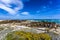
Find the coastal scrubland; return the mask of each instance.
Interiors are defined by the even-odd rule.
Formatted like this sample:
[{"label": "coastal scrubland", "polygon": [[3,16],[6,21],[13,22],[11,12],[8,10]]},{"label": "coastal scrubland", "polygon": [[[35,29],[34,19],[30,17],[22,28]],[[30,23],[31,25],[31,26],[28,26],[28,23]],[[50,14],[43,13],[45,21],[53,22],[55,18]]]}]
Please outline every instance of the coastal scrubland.
[{"label": "coastal scrubland", "polygon": [[5,39],[6,40],[51,40],[51,38],[48,34],[44,33],[38,33],[40,34],[28,32],[20,31],[13,31],[15,32],[8,33]]}]

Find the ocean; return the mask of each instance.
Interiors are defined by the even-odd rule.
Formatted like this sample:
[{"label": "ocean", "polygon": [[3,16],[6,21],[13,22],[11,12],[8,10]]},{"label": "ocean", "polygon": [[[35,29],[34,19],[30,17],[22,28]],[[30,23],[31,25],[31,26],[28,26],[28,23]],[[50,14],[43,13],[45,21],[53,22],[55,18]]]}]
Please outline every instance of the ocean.
[{"label": "ocean", "polygon": [[60,24],[60,19],[30,19],[30,21],[41,22],[41,21],[50,22],[56,22],[54,23]]}]

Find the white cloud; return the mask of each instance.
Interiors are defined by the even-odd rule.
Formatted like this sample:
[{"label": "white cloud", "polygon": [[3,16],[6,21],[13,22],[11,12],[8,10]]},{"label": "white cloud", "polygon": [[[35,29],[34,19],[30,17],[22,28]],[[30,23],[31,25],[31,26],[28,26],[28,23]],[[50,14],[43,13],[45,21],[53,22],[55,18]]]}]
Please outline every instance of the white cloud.
[{"label": "white cloud", "polygon": [[[18,0],[0,0],[0,8],[6,11],[10,14],[14,14],[13,15],[17,13],[19,9],[20,10],[23,9],[23,5],[22,1]],[[18,6],[13,9],[9,7],[11,7],[12,6],[9,4],[14,4]]]},{"label": "white cloud", "polygon": [[29,15],[29,12],[23,12],[20,14],[25,15]]},{"label": "white cloud", "polygon": [[7,0],[0,0],[2,2],[6,4],[7,3],[11,3],[13,1]]},{"label": "white cloud", "polygon": [[10,8],[5,6],[6,5],[0,4],[0,8],[5,10],[6,11],[10,13],[8,14],[16,14],[16,11]]}]

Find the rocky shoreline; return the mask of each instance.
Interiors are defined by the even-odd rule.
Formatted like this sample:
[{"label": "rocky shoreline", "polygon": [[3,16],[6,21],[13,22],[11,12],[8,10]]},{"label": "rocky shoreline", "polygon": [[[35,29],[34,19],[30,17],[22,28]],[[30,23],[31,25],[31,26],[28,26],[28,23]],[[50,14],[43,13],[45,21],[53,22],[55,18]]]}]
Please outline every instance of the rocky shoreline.
[{"label": "rocky shoreline", "polygon": [[39,22],[35,22],[28,20],[2,20],[4,21],[0,21],[0,25],[3,24],[9,24],[18,25],[22,25],[30,27],[41,27],[54,28],[56,25],[56,27],[60,27],[60,24],[56,24],[55,22],[47,22],[43,21]]},{"label": "rocky shoreline", "polygon": [[[59,37],[60,37],[60,31],[59,30],[60,30],[59,26],[60,27],[58,24],[55,23],[55,22],[45,22],[45,21],[42,21],[42,22],[34,22],[29,20],[3,20],[3,21],[0,21],[0,28],[4,28],[4,29],[2,29],[3,32],[2,33],[0,33],[0,35],[3,35],[4,34],[5,35],[6,33],[10,32],[10,30],[16,31],[16,30],[24,30],[25,31],[26,30],[27,31],[35,32],[36,33],[37,32],[37,33],[46,33],[49,34],[52,37],[53,40],[56,40],[57,39],[59,40],[60,39]],[[7,31],[5,31],[5,28]],[[56,37],[54,37],[56,35]],[[54,33],[56,33],[54,34]],[[8,29],[8,30],[7,29]],[[57,35],[56,34],[57,34]],[[59,36],[58,35],[59,35]],[[57,37],[57,38],[56,37]]]}]

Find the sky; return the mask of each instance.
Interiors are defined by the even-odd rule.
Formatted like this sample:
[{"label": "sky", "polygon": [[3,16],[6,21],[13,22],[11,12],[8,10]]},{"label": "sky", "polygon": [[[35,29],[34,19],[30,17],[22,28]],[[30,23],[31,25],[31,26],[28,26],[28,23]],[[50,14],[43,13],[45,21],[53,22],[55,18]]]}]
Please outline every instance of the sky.
[{"label": "sky", "polygon": [[60,0],[0,0],[0,19],[2,20],[6,20],[9,19],[7,20],[14,19],[60,19]]}]

